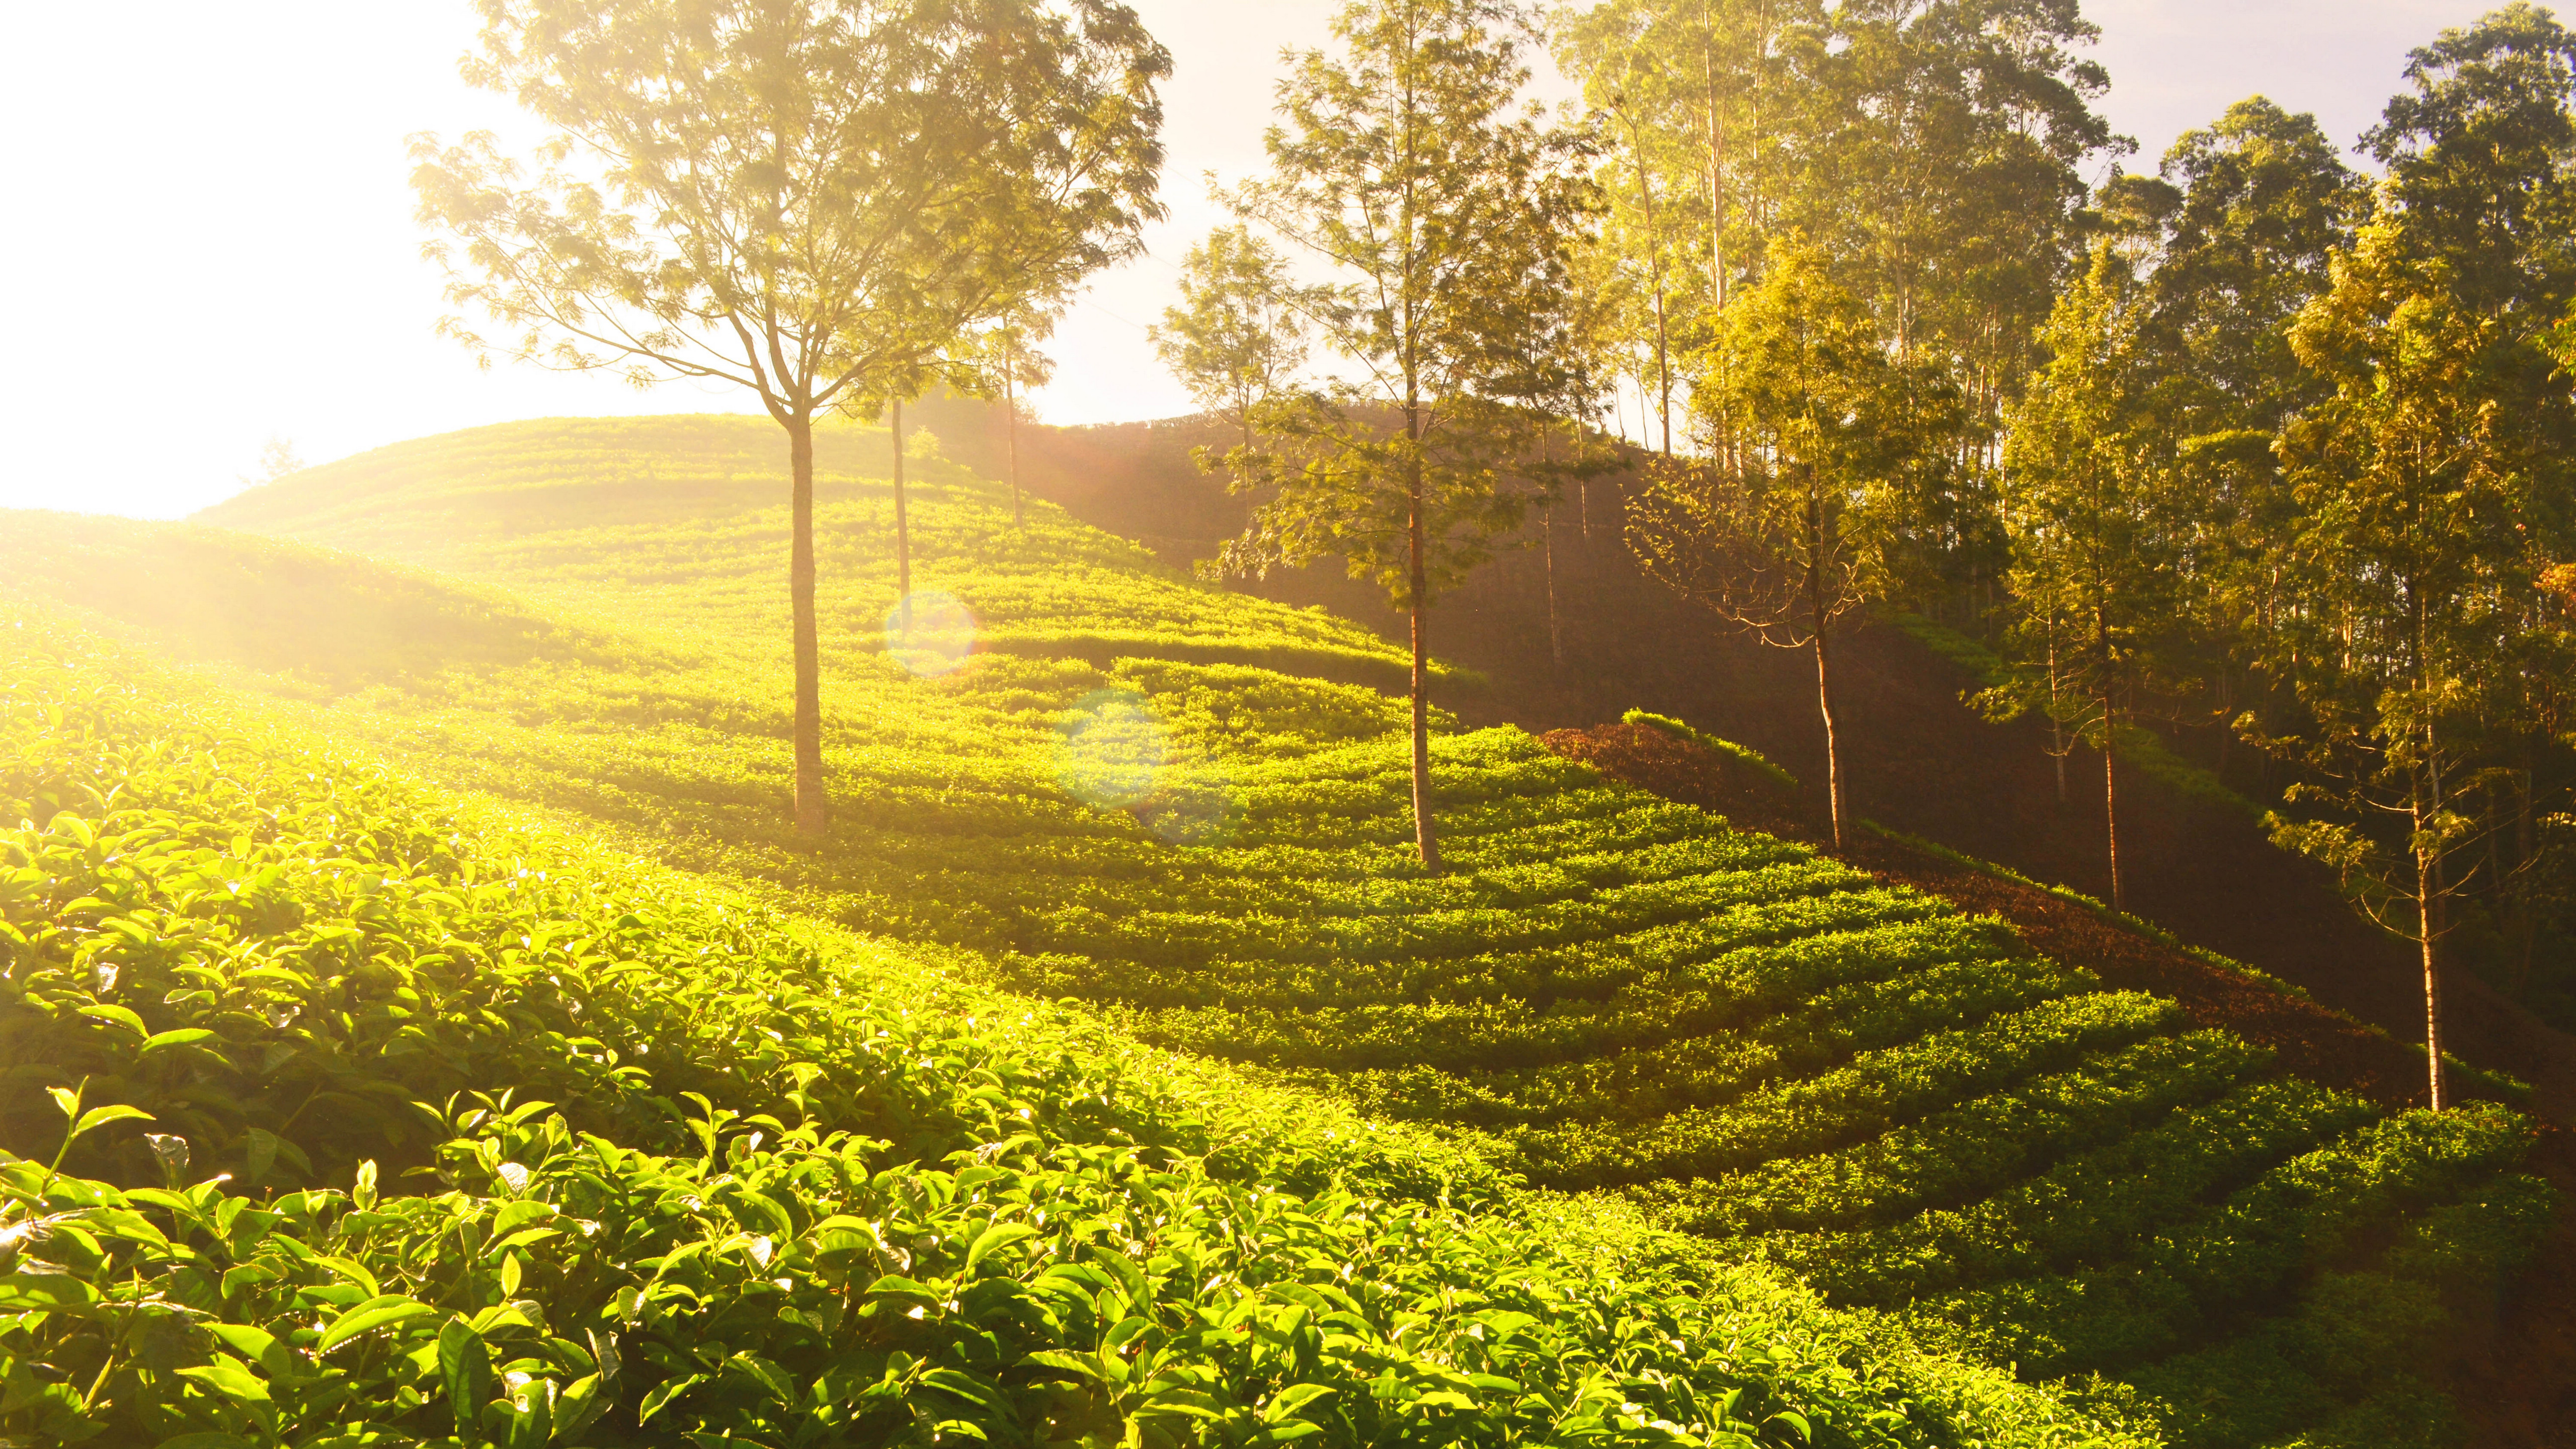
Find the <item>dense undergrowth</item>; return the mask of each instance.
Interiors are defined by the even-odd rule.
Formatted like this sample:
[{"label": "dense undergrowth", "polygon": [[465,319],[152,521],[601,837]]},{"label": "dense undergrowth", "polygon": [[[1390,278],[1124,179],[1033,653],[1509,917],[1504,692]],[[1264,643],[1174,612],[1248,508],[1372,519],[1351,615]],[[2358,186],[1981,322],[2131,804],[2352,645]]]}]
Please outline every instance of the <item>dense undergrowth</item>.
[{"label": "dense undergrowth", "polygon": [[[246,496],[218,518],[470,578],[435,618],[500,618],[529,653],[437,644],[464,623],[413,630],[399,665],[281,674],[302,620],[228,604],[238,638],[198,624],[189,651],[298,706],[310,725],[444,781],[571,812],[670,862],[747,881],[763,901],[950,953],[950,970],[1021,1001],[1074,998],[1130,1040],[1236,1063],[1285,1088],[1329,1093],[1396,1127],[1386,1141],[1448,1141],[1449,1195],[1416,1182],[1405,1200],[1459,1213],[1477,1172],[1617,1196],[1722,1260],[1768,1262],[2028,1379],[2059,1380],[2187,1445],[2440,1444],[2454,1429],[2433,1387],[2452,1307],[2485,1295],[2550,1215],[2547,1191],[2515,1172],[2529,1129],[2501,1107],[2398,1115],[2279,1073],[2263,1051],[2033,955],[2007,930],[1792,845],[1605,781],[1509,729],[1440,738],[1434,764],[1450,873],[1426,877],[1411,860],[1399,708],[1352,663],[1386,647],[1348,624],[1204,589],[1042,506],[1016,531],[997,489],[941,471],[917,515],[918,576],[980,615],[979,653],[942,673],[886,643],[892,589],[862,432],[826,450],[827,759],[842,806],[820,850],[786,832],[783,514],[756,421],[667,419],[497,428],[388,450]],[[688,1154],[678,1092],[759,1116],[771,1147],[810,1111],[772,1076],[761,1094],[701,1075],[758,1051],[758,1028],[708,1020],[645,969],[574,1021],[525,1088],[570,1124],[638,1151]],[[105,569],[152,550],[163,565],[139,601],[39,580],[33,589],[168,640],[192,570],[223,579],[345,570],[371,598],[437,578],[220,531],[49,521]],[[448,1041],[375,1108],[410,1135],[366,1150],[432,1168],[451,1132],[397,1104],[520,1082]],[[867,1072],[816,1129],[902,1143]],[[1292,1151],[1226,1181],[1297,1190],[1308,1133]],[[466,993],[508,972],[507,956],[438,965]],[[1147,1143],[1161,1107],[1116,1124],[1145,1150],[1202,1151],[1198,1140]],[[208,1130],[246,1168],[260,1140],[226,1118]],[[636,1052],[599,1024],[609,1012],[650,1015]],[[555,889],[613,891],[614,870],[590,861]],[[180,1023],[147,1015],[132,1049]],[[325,1177],[359,1153],[322,1143]],[[29,1096],[12,1139],[51,1109]],[[633,947],[584,947],[614,967]]]},{"label": "dense undergrowth", "polygon": [[1522,1199],[1475,1153],[1139,1048],[1066,1012],[993,997],[882,947],[779,922],[735,896],[357,766],[292,733],[222,725],[220,707],[34,616],[0,633],[0,842],[0,1136],[20,1157],[0,1163],[0,1435],[119,1444],[1113,1442],[1908,1444],[2096,1442],[2096,1429],[2041,1394],[1933,1357],[1756,1273],[1698,1264],[1608,1205]]}]

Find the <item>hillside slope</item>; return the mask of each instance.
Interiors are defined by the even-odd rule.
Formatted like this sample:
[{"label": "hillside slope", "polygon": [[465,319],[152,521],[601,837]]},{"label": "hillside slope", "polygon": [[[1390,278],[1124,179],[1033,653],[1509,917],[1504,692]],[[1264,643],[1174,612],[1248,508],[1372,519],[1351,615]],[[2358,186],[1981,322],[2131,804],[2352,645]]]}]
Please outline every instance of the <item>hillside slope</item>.
[{"label": "hillside slope", "polygon": [[[1481,677],[1484,687],[1449,697],[1463,720],[1543,730],[1592,726],[1638,707],[1680,717],[1756,747],[1812,783],[1824,778],[1810,661],[1733,637],[1640,574],[1620,535],[1625,478],[1614,475],[1586,483],[1509,552],[1434,609],[1432,645]],[[2039,724],[1987,725],[1959,701],[1983,682],[1899,628],[1869,626],[1846,640],[1839,708],[1850,801],[1860,814],[2096,896],[2106,894],[2099,755],[2078,749],[2060,774]],[[2421,970],[2407,947],[2355,918],[2324,869],[2274,849],[2250,814],[2132,772],[2122,818],[2130,906],[2191,942],[2261,966],[2375,1025],[2421,1037]],[[1145,544],[1170,563],[1207,557],[1242,524],[1247,505],[1193,465],[1190,450],[1224,438],[1202,419],[1075,428],[1022,427],[1018,446],[1028,487],[1087,522]],[[2454,1050],[2533,1082],[2558,1120],[2576,1120],[2576,1041],[2477,978],[2461,977],[2448,992]],[[1322,564],[1238,584],[1245,592],[1301,606],[1323,604],[1396,640],[1403,623],[1372,591]],[[2220,729],[2178,731],[2174,750],[2251,798],[2278,793],[2258,754],[2227,748]],[[959,455],[998,468],[1005,453],[999,420],[971,403],[947,402],[934,423]]]},{"label": "hillside slope", "polygon": [[2140,1442],[1995,1375],[1921,1353],[1896,1334],[1645,1229],[1615,1205],[1529,1198],[1458,1147],[1138,1047],[1071,1014],[961,986],[910,955],[761,912],[740,897],[388,773],[243,701],[127,656],[48,611],[0,607],[0,820],[0,1093],[0,1432],[10,1443],[259,1446],[366,1443],[839,1445],[1114,1442],[1666,1442],[2125,1449]]},{"label": "hillside slope", "polygon": [[975,608],[990,639],[1117,639],[1110,657],[991,648],[950,673],[916,674],[884,648],[883,493],[851,462],[830,505],[830,763],[846,809],[820,850],[784,832],[782,511],[752,473],[713,518],[671,505],[672,477],[710,478],[747,445],[738,420],[659,420],[648,440],[619,443],[616,423],[533,425],[405,445],[227,507],[225,517],[462,574],[616,645],[569,663],[471,663],[306,707],[313,723],[449,780],[588,815],[671,859],[765,881],[774,899],[875,932],[972,950],[967,970],[1020,992],[1082,998],[1148,1041],[1247,1064],[1458,1135],[1544,1186],[1616,1191],[1732,1258],[1766,1260],[2037,1379],[2110,1373],[2100,1403],[2144,1402],[2180,1444],[2443,1443],[2451,1413],[2418,1374],[2445,1330],[2444,1295],[2485,1293],[2549,1217],[2547,1192],[2516,1172],[2529,1127],[2491,1106],[2431,1118],[2282,1073],[2273,1056],[2149,993],[2113,991],[1932,898],[1604,779],[1506,728],[1443,737],[1434,764],[1456,870],[1431,878],[1410,861],[1396,701],[1361,686],[1189,655],[1216,648],[1287,665],[1367,655],[1371,640],[1345,623],[1195,586],[1049,508],[1015,531],[998,490],[951,471],[921,509],[921,574]]}]

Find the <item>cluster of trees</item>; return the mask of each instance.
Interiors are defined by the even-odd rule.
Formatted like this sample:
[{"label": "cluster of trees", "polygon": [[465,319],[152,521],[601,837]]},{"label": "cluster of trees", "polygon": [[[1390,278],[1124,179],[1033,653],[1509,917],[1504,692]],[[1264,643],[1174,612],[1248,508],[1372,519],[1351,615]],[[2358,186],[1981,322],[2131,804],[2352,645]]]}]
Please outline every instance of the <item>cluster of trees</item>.
[{"label": "cluster of trees", "polygon": [[2106,189],[2098,231],[2041,333],[2048,358],[2006,412],[1998,515],[2011,560],[2003,619],[2030,677],[2020,693],[2102,749],[2115,893],[2119,733],[2143,710],[2212,720],[2289,768],[2285,807],[2270,817],[2276,841],[2331,864],[2360,908],[2420,949],[2435,1106],[2442,1104],[2440,999],[2447,956],[2477,952],[2526,987],[2538,955],[2574,946],[2564,889],[2569,853],[2570,562],[2576,559],[2576,416],[2567,339],[2576,315],[2576,39],[2541,8],[2516,3],[2413,53],[2407,83],[2362,142],[2383,175],[2374,182],[2348,169],[2309,119],[2251,100],[2176,145],[2156,178],[2122,178]]},{"label": "cluster of trees", "polygon": [[[1266,173],[1221,194],[1239,219],[1194,250],[1157,342],[1237,441],[1214,465],[1261,501],[1223,572],[1341,557],[1411,616],[1417,848],[1436,870],[1424,696],[1428,608],[1573,479],[1618,462],[1599,422],[1623,392],[1638,398],[1647,457],[1627,531],[1646,570],[1750,632],[1814,656],[1836,840],[1846,813],[1834,723],[1835,627],[1867,604],[1923,609],[1989,629],[2018,663],[1991,706],[2045,712],[2060,750],[2098,748],[2115,903],[2122,736],[2149,719],[2214,721],[2288,767],[2279,841],[2332,863],[2364,910],[2421,944],[2435,1048],[2444,957],[2472,940],[2520,969],[2571,942],[2568,693],[2576,551],[2569,458],[2576,449],[2576,37],[2521,0],[2417,52],[2356,173],[2310,118],[2249,99],[2136,176],[2093,104],[2107,87],[2074,0],[1598,0],[1543,17],[1511,0],[1352,0],[1281,84]],[[791,483],[797,825],[825,830],[812,539],[812,428],[822,413],[896,411],[898,560],[905,564],[899,406],[936,384],[1016,398],[1046,377],[1038,342],[1082,278],[1133,253],[1159,205],[1158,87],[1171,62],[1125,5],[1091,0],[478,0],[486,26],[469,76],[517,98],[555,133],[528,167],[484,137],[415,139],[415,184],[467,345],[543,365],[728,381],[753,392],[787,434]],[[1549,47],[1585,101],[1555,117],[1526,100],[1530,58]]]},{"label": "cluster of trees", "polygon": [[[2132,148],[2092,110],[2108,79],[2075,52],[2097,34],[2068,0],[1609,0],[1541,17],[1500,0],[1358,0],[1282,86],[1269,175],[1225,194],[1241,221],[1198,247],[1160,337],[1166,357],[1239,439],[1215,465],[1262,500],[1228,570],[1340,555],[1411,613],[1418,658],[1426,606],[1569,477],[1603,464],[1600,421],[1623,394],[1638,399],[1644,457],[1627,533],[1647,572],[1767,641],[1813,653],[1836,839],[1846,816],[1833,728],[1836,624],[1873,603],[1960,620],[2004,645],[2015,673],[1985,701],[1999,715],[2044,712],[2060,759],[2081,742],[2103,759],[2104,840],[2117,902],[2122,741],[2147,723],[2204,722],[2262,751],[2289,781],[2275,838],[2332,864],[2361,909],[2422,947],[2437,1106],[2442,969],[2468,950],[2528,981],[2536,958],[2572,945],[2568,611],[2575,605],[2576,41],[2547,11],[2518,1],[2416,52],[2357,172],[2313,120],[2254,97],[2177,142],[2150,176],[2117,165]],[[1551,119],[1520,103],[1525,56],[1544,44],[1584,90],[1582,112]],[[1418,810],[1422,857],[1437,862],[1428,807]]]}]

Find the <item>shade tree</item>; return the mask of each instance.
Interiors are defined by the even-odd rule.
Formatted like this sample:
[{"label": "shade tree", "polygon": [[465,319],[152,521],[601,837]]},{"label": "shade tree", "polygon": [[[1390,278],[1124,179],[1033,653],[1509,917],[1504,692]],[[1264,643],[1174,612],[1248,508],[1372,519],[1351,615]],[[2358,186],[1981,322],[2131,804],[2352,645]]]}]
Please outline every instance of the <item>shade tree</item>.
[{"label": "shade tree", "polygon": [[1103,0],[711,0],[678,8],[648,0],[480,0],[481,48],[463,67],[469,80],[512,96],[553,131],[526,167],[483,132],[452,146],[415,136],[412,179],[455,314],[441,327],[479,353],[563,369],[616,371],[640,385],[677,377],[730,383],[750,392],[788,436],[795,824],[807,834],[826,829],[812,525],[814,419],[836,406],[871,416],[906,385],[907,372],[969,331],[1136,249],[1138,228],[1157,211],[1159,85],[1170,60],[1128,7]]},{"label": "shade tree", "polygon": [[1939,457],[1944,428],[1956,423],[1937,409],[1941,388],[1897,364],[1868,309],[1835,279],[1824,250],[1794,236],[1776,241],[1765,277],[1719,314],[1715,338],[1694,366],[1693,408],[1706,430],[1724,434],[1732,446],[1650,468],[1629,513],[1628,538],[1647,574],[1768,645],[1808,650],[1813,658],[1825,752],[1828,814],[1835,846],[1844,845],[1848,804],[1836,712],[1835,633],[1845,615],[1903,589],[1909,475]]},{"label": "shade tree", "polygon": [[2155,405],[2156,364],[2143,336],[2149,302],[2121,248],[2107,239],[2095,246],[2088,270],[2059,298],[2041,338],[2050,356],[2011,413],[2005,449],[2002,516],[2012,549],[2010,635],[2020,645],[2021,677],[1985,696],[1991,711],[2004,717],[2030,706],[2044,708],[2053,724],[2100,750],[2103,763],[2105,849],[2111,903],[2125,905],[2119,826],[2119,739],[2142,690],[2169,694],[2182,688],[2191,662],[2177,635],[2189,581],[2181,569],[2188,517]]},{"label": "shade tree", "polygon": [[[1564,336],[1568,247],[1589,195],[1578,174],[1583,143],[1521,100],[1534,31],[1529,14],[1506,0],[1355,0],[1333,19],[1334,48],[1294,56],[1267,140],[1268,172],[1228,194],[1240,219],[1303,254],[1323,276],[1297,300],[1329,369],[1250,407],[1246,441],[1223,458],[1233,487],[1260,498],[1244,534],[1226,545],[1213,570],[1251,575],[1332,555],[1383,589],[1408,620],[1412,791],[1417,853],[1425,868],[1440,868],[1428,755],[1428,615],[1435,598],[1505,544],[1543,488],[1527,465],[1547,419],[1531,406],[1533,338]],[[1284,300],[1256,285],[1243,297],[1246,308],[1272,308]]]},{"label": "shade tree", "polygon": [[1311,352],[1314,318],[1331,304],[1328,296],[1296,283],[1280,251],[1246,226],[1219,227],[1187,253],[1179,281],[1180,299],[1148,333],[1158,355],[1202,407],[1234,427],[1241,447],[1252,448],[1255,411],[1295,383]]}]

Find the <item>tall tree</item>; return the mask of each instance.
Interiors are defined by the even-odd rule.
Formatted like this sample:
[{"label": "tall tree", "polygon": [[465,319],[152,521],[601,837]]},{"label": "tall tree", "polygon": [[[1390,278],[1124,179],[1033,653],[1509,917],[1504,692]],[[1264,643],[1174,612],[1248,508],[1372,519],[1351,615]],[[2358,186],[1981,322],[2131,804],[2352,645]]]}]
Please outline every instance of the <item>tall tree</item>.
[{"label": "tall tree", "polygon": [[[2236,103],[2205,129],[2185,133],[2164,156],[2159,174],[2179,199],[2155,238],[2154,266],[2144,277],[2146,313],[2139,334],[2153,372],[2158,425],[2171,443],[2183,534],[2178,574],[2191,585],[2177,603],[2188,610],[2198,674],[2210,682],[2210,718],[2222,721],[2241,710],[2240,673],[2228,655],[2280,607],[2295,506],[2282,478],[2274,442],[2286,418],[2331,390],[2297,361],[2289,341],[2289,322],[2331,283],[2330,262],[2370,211],[2370,191],[2308,115],[2289,113],[2258,95]],[[2223,731],[2218,744],[2222,765],[2232,737]]]},{"label": "tall tree", "polygon": [[1436,593],[1466,574],[1518,525],[1530,493],[1519,484],[1544,416],[1512,401],[1529,395],[1530,333],[1562,334],[1569,238],[1587,197],[1574,172],[1580,142],[1542,124],[1542,112],[1517,100],[1530,75],[1521,57],[1533,35],[1526,13],[1506,0],[1354,0],[1332,22],[1339,54],[1305,51],[1279,89],[1281,121],[1267,136],[1270,173],[1233,193],[1241,215],[1308,252],[1334,276],[1313,295],[1317,338],[1342,366],[1334,384],[1285,393],[1253,411],[1252,442],[1227,458],[1237,488],[1268,493],[1244,535],[1228,545],[1217,567],[1251,573],[1336,553],[1408,613],[1413,789],[1417,852],[1428,869],[1440,866],[1429,776],[1427,615]]},{"label": "tall tree", "polygon": [[2435,42],[2412,53],[2405,74],[2412,91],[2398,93],[2362,141],[2387,170],[2392,200],[2405,212],[2404,242],[2418,256],[2441,259],[2450,271],[2449,285],[2470,307],[2537,314],[2516,324],[2538,330],[2554,322],[2576,287],[2576,111],[2569,102],[2576,79],[2576,37],[2540,6],[2516,0],[2468,27],[2444,31]]},{"label": "tall tree", "polygon": [[2440,1057],[2445,977],[2462,963],[2464,918],[2519,919],[2525,951],[2531,948],[2546,846],[2533,826],[2567,708],[2564,561],[2576,555],[2569,456],[2576,453],[2576,401],[2549,338],[2576,290],[2576,105],[2576,39],[2538,7],[2513,3],[2412,53],[2404,91],[2364,140],[2388,172],[2371,225],[2333,267],[2334,287],[2303,310],[2288,337],[2321,393],[2283,428],[2279,450],[2295,508],[2273,557],[2286,582],[2245,651],[2282,692],[2248,717],[2248,731],[2299,770],[2277,837],[2334,863],[2361,909],[2418,947],[2424,978],[2432,1102],[2447,1100]]},{"label": "tall tree", "polygon": [[485,25],[467,77],[513,97],[555,131],[532,181],[482,133],[453,148],[416,136],[412,150],[421,221],[446,233],[425,250],[448,269],[450,303],[486,313],[506,334],[489,342],[456,317],[441,325],[474,349],[558,368],[618,370],[640,385],[673,377],[726,381],[751,391],[787,434],[791,482],[790,594],[795,663],[795,820],[802,832],[826,830],[812,526],[813,421],[825,409],[889,396],[890,376],[1031,297],[1061,295],[1077,277],[1136,250],[1160,169],[1158,84],[1170,62],[1127,7],[1104,0],[707,0],[678,8],[655,0],[477,0]]},{"label": "tall tree", "polygon": [[2289,800],[2322,808],[2314,818],[2274,817],[2279,840],[2334,864],[2360,908],[2419,947],[2425,986],[2432,1105],[2446,1104],[2442,1064],[2444,939],[2453,924],[2449,909],[2464,885],[2455,857],[2481,827],[2467,805],[2480,783],[2484,729],[2513,628],[2498,606],[2518,590],[2512,476],[2496,444],[2501,413],[2483,368],[2497,324],[2448,291],[2442,267],[2413,262],[2397,216],[2367,227],[2356,250],[2337,264],[2335,287],[2302,312],[2291,337],[2303,361],[2333,383],[2332,395],[2293,420],[2280,451],[2299,504],[2297,600],[2263,637],[2262,666],[2294,692],[2296,711],[2280,707],[2258,722],[2258,739],[2304,768]]},{"label": "tall tree", "polygon": [[1182,301],[1165,310],[1162,321],[1148,333],[1160,357],[1202,406],[1237,428],[1241,447],[1252,449],[1255,411],[1295,382],[1311,348],[1309,316],[1328,304],[1293,282],[1284,258],[1266,241],[1243,226],[1219,228],[1187,253],[1179,285]]},{"label": "tall tree", "polygon": [[1698,370],[1692,404],[1709,426],[1738,442],[1705,461],[1687,460],[1653,469],[1630,511],[1629,539],[1647,573],[1768,644],[1812,651],[1826,754],[1829,818],[1836,848],[1845,842],[1846,791],[1837,731],[1833,633],[1843,615],[1897,586],[1908,475],[1942,436],[1919,408],[1936,389],[1904,375],[1860,301],[1834,280],[1822,250],[1793,237],[1775,241],[1768,273],[1720,314],[1718,332]]},{"label": "tall tree", "polygon": [[1021,486],[1017,434],[1026,389],[1043,387],[1053,378],[1054,362],[1036,346],[1053,333],[1054,316],[1032,309],[1025,309],[991,329],[983,339],[984,375],[987,387],[1000,393],[1006,424],[1007,478],[1011,492],[1014,529],[1024,526],[1023,490]]},{"label": "tall tree", "polygon": [[2329,259],[2348,244],[2371,206],[2368,185],[2344,161],[2310,115],[2288,113],[2267,98],[2257,96],[2235,103],[2206,129],[2184,133],[2161,160],[2160,176],[2181,194],[2157,264],[2148,278],[2148,340],[2183,394],[2166,402],[2182,435],[2199,436],[2234,430],[2274,433],[2287,413],[2314,399],[2317,384],[2297,363],[2288,341],[2288,323],[2330,284]]},{"label": "tall tree", "polygon": [[[2051,356],[2013,412],[2004,455],[2005,519],[2013,550],[2014,632],[2030,654],[2046,653],[2045,708],[2103,754],[2106,851],[2112,905],[2125,905],[2119,846],[2119,731],[2141,685],[2173,685],[2173,634],[2181,615],[2181,529],[2169,449],[2153,408],[2154,366],[2140,335],[2147,304],[2124,256],[2107,240],[2096,246],[2091,267],[2060,298],[2041,337]],[[2023,690],[2030,702],[2043,703],[2035,680]]]}]

